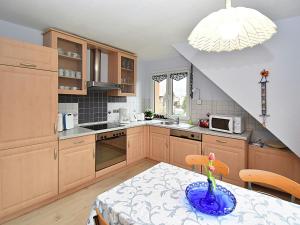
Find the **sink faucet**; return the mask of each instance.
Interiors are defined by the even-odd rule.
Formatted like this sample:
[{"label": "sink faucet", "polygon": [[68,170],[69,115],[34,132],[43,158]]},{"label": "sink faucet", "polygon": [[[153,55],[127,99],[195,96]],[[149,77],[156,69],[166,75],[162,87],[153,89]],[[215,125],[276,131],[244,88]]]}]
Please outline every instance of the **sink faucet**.
[{"label": "sink faucet", "polygon": [[166,114],[166,117],[167,119],[175,121],[175,124],[179,124],[180,120],[179,116],[171,115]]}]

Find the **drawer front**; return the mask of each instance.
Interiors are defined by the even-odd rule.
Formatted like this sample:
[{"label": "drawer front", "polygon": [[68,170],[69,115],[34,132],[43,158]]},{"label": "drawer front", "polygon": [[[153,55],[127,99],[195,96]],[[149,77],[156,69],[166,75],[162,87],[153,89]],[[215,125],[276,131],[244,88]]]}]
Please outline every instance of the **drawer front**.
[{"label": "drawer front", "polygon": [[246,141],[242,140],[235,139],[231,138],[227,138],[218,136],[210,135],[203,135],[203,142],[206,143],[214,144],[218,145],[227,146],[225,147],[240,148],[245,149],[246,147]]},{"label": "drawer front", "polygon": [[127,135],[139,133],[143,133],[144,126],[139,126],[141,127],[136,127],[127,129]]},{"label": "drawer front", "polygon": [[60,140],[59,143],[59,150],[61,150],[75,147],[88,144],[92,144],[95,143],[95,135],[88,135],[90,136],[85,136],[73,138],[68,139],[64,140]]},{"label": "drawer front", "polygon": [[170,135],[170,129],[158,127],[152,126],[150,126],[150,133],[154,133],[166,135]]},{"label": "drawer front", "polygon": [[58,71],[58,54],[56,49],[46,47],[27,43],[5,38],[0,38],[0,64],[4,65],[8,65],[27,68],[44,70],[53,71]]}]

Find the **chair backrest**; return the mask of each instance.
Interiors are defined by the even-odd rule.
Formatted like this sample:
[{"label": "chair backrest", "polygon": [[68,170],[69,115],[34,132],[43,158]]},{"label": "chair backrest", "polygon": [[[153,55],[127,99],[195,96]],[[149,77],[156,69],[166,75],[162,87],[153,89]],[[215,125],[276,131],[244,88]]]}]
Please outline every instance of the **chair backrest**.
[{"label": "chair backrest", "polygon": [[98,208],[94,209],[96,210],[98,222],[100,225],[109,225],[104,219],[99,209]]},{"label": "chair backrest", "polygon": [[[207,166],[209,159],[208,161],[208,156],[202,155],[190,155],[186,156],[185,160],[187,164],[188,165],[193,167],[194,170],[195,166]],[[220,175],[222,180],[222,176],[227,176],[229,173],[229,168],[226,164],[219,160],[215,160],[214,162],[215,172],[216,173]]]},{"label": "chair backrest", "polygon": [[275,187],[276,187],[292,195],[292,202],[294,199],[293,197],[300,199],[300,184],[290,179],[275,173],[270,172],[261,170],[248,169],[244,169],[239,172],[239,175],[242,180],[249,183],[253,183],[251,182],[265,184]]}]

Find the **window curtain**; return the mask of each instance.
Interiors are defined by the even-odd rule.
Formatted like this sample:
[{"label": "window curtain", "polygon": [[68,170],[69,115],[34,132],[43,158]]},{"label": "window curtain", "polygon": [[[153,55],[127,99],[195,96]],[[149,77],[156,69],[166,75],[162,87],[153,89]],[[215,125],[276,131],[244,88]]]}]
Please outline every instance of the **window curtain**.
[{"label": "window curtain", "polygon": [[152,76],[152,80],[154,80],[154,81],[159,83],[165,80],[166,78],[167,80],[167,74],[166,73],[162,73],[160,74],[156,74]]},{"label": "window curtain", "polygon": [[170,73],[170,78],[174,80],[179,81],[182,79],[186,78],[188,76],[188,72],[186,71],[182,71],[184,72],[174,72]]}]

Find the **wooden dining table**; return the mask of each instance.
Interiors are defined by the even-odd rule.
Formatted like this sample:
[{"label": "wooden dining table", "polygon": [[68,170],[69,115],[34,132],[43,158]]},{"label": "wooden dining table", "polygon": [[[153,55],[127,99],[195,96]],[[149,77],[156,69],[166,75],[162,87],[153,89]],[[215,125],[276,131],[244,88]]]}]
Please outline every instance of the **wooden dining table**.
[{"label": "wooden dining table", "polygon": [[92,207],[87,223],[87,225],[94,225],[95,223],[93,218],[96,214],[95,208],[98,208],[109,225],[200,225],[234,225],[238,224],[257,225],[300,225],[300,205],[296,204],[270,196],[253,191],[221,181],[217,181],[217,184],[227,188],[235,197],[237,202],[235,210],[230,214],[223,216],[212,216],[204,214],[194,209],[189,203],[185,195],[185,189],[191,183],[199,181],[206,181],[207,177],[203,175],[165,163],[160,163],[113,188],[99,195],[96,199]]}]

